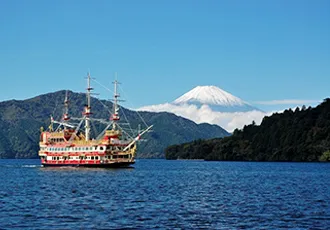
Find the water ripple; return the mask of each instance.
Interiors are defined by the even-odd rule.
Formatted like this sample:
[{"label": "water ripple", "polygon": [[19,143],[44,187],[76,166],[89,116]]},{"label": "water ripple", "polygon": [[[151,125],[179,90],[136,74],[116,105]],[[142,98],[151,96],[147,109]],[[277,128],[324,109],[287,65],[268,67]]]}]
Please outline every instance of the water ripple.
[{"label": "water ripple", "polygon": [[330,183],[328,179],[330,164],[262,163],[183,161],[139,160],[133,169],[101,169],[69,168],[42,168],[37,160],[23,161],[0,160],[0,229],[137,229],[300,229],[330,229]]}]

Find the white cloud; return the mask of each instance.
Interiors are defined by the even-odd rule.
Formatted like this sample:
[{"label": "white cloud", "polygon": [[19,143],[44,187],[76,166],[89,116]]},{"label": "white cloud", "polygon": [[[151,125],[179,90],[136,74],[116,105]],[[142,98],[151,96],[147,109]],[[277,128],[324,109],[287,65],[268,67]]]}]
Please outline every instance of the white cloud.
[{"label": "white cloud", "polygon": [[299,105],[315,103],[319,103],[321,101],[317,100],[308,100],[290,99],[283,99],[285,100],[280,100],[262,101],[258,101],[254,102],[255,104],[266,105]]},{"label": "white cloud", "polygon": [[247,112],[236,112],[232,113],[228,112],[218,112],[212,111],[208,105],[202,105],[200,108],[195,105],[187,105],[189,104],[178,105],[167,103],[163,104],[147,106],[137,109],[137,110],[141,111],[160,112],[170,112],[180,116],[184,117],[193,121],[197,123],[207,123],[219,125],[225,129],[230,132],[234,131],[237,128],[242,128],[246,125],[251,124],[254,120],[258,126],[261,122],[264,116],[273,114],[254,110]]}]

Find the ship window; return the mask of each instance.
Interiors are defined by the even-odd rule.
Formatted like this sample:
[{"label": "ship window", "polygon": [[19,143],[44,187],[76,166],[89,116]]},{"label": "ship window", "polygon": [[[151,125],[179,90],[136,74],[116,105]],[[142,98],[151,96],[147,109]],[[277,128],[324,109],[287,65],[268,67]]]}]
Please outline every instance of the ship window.
[{"label": "ship window", "polygon": [[103,150],[103,147],[100,147],[100,150]]},{"label": "ship window", "polygon": [[98,160],[98,156],[95,156],[95,160]]},{"label": "ship window", "polygon": [[94,156],[92,156],[91,159],[94,160]]},{"label": "ship window", "polygon": [[95,146],[95,150],[97,150],[97,146]]}]

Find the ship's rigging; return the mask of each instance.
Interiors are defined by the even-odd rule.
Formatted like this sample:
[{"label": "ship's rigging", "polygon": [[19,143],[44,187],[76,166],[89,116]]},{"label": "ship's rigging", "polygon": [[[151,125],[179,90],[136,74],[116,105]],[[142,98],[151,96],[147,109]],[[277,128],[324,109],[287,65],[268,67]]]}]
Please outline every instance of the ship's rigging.
[{"label": "ship's rigging", "polygon": [[[136,132],[131,127],[124,110],[118,105],[120,95],[118,89],[119,82],[116,80],[113,82],[114,86],[112,105],[112,112],[100,99],[99,102],[106,107],[110,114],[109,120],[92,117],[92,113],[91,96],[93,88],[91,86],[91,77],[89,72],[87,76],[86,103],[81,118],[70,116],[69,109],[70,104],[68,91],[66,91],[64,102],[64,108],[61,120],[57,122],[51,115],[51,123],[48,130],[41,133],[39,154],[41,157],[43,165],[72,165],[95,166],[100,165],[105,167],[113,165],[126,165],[133,164],[136,150],[136,143],[142,135],[150,131],[153,125],[148,126],[139,113],[139,116],[146,127],[143,131],[139,127]],[[93,136],[91,131],[93,122],[99,123],[98,128],[94,131]],[[121,123],[120,111],[127,122]],[[103,130],[97,135],[97,130],[103,125]],[[128,126],[127,130],[124,126]],[[96,158],[100,161],[95,161]],[[69,154],[69,158],[66,156]]]}]

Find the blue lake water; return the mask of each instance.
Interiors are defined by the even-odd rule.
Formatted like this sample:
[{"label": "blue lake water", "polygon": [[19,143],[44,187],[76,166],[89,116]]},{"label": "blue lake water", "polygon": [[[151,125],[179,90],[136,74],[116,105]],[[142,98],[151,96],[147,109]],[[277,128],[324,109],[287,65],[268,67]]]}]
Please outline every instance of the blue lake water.
[{"label": "blue lake water", "polygon": [[330,164],[312,163],[271,163],[180,161],[152,160],[140,160],[130,169],[49,168],[42,168],[38,160],[0,160],[0,229],[152,229],[156,228],[165,229],[304,229],[330,229]]}]

